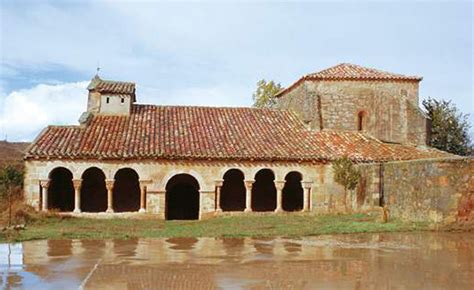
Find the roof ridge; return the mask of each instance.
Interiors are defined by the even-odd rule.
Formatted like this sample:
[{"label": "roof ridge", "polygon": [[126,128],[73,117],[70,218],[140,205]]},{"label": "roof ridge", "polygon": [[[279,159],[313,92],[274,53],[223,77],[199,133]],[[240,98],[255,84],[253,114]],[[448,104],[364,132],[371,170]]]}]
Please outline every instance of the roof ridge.
[{"label": "roof ridge", "polygon": [[132,81],[119,81],[111,80],[101,79],[99,76],[99,81],[113,83],[131,84],[137,85],[136,84],[136,83]]},{"label": "roof ridge", "polygon": [[[356,64],[350,63],[340,63],[331,67],[312,73],[306,75],[309,77],[316,76],[324,78],[325,77],[329,78],[332,76],[322,76],[323,74],[330,73],[334,75],[333,71],[339,68],[345,69],[349,67],[356,70],[361,70],[355,74],[361,74],[369,72],[380,74],[380,76],[366,76],[370,78],[378,79],[376,78],[385,79],[389,79],[392,77],[400,79],[408,79],[417,80],[417,79],[421,80],[422,78],[418,76],[414,76],[395,73],[371,67],[364,66]],[[365,78],[362,76],[353,75],[355,76],[343,76],[340,78]],[[339,78],[339,76],[335,76],[335,78]]]},{"label": "roof ridge", "polygon": [[194,108],[215,109],[230,109],[234,110],[241,109],[245,109],[259,111],[268,111],[289,112],[288,110],[275,108],[262,108],[252,107],[240,106],[236,107],[228,106],[221,106],[199,105],[171,105],[149,104],[145,104],[139,103],[141,104],[133,104],[133,106],[148,106],[164,108]]}]

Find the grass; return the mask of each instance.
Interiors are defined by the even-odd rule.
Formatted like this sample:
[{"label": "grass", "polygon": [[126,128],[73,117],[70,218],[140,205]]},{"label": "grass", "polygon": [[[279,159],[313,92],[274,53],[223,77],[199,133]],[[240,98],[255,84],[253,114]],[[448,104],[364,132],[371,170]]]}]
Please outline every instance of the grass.
[{"label": "grass", "polygon": [[139,219],[125,219],[121,218],[109,219],[95,219],[52,216],[46,216],[31,222],[21,231],[0,232],[0,242],[33,240],[38,239],[123,239],[139,237],[261,237],[283,236],[287,237],[319,235],[324,234],[359,233],[376,232],[391,232],[427,230],[429,224],[403,222],[399,220],[392,220],[387,223],[380,222],[378,217],[365,214],[330,215],[316,215],[298,214],[224,216],[198,221],[163,221],[150,216]]}]

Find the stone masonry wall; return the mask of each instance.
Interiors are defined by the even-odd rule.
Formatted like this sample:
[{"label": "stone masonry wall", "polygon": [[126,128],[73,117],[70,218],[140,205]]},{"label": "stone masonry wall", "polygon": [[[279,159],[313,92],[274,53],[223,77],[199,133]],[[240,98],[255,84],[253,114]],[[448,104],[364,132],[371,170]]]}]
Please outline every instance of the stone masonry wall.
[{"label": "stone masonry wall", "polygon": [[343,206],[343,189],[340,185],[334,184],[332,176],[332,168],[330,164],[315,163],[253,162],[228,162],[206,161],[108,161],[92,160],[88,161],[70,160],[28,160],[26,164],[24,191],[26,201],[39,210],[40,190],[40,180],[47,180],[51,171],[58,167],[65,167],[73,173],[73,179],[81,179],[82,172],[91,167],[97,167],[103,171],[107,179],[112,180],[116,172],[122,168],[132,168],[138,173],[140,180],[147,182],[146,208],[148,213],[156,214],[164,218],[165,198],[165,188],[168,181],[176,174],[185,173],[192,175],[199,182],[200,190],[200,217],[215,212],[216,181],[222,180],[224,173],[228,170],[234,168],[240,169],[244,174],[246,180],[253,180],[256,174],[260,169],[267,168],[271,169],[275,175],[275,181],[284,181],[286,174],[292,171],[299,171],[303,177],[303,182],[311,182],[311,206],[313,212],[326,212],[329,206],[335,208]]},{"label": "stone masonry wall", "polygon": [[295,112],[314,129],[321,129],[320,119],[322,119],[322,129],[353,131],[358,131],[358,112],[365,112],[364,131],[381,140],[400,143],[426,144],[426,118],[418,109],[418,82],[350,81],[304,81],[290,92],[281,96],[278,101],[280,108],[287,109]]},{"label": "stone masonry wall", "polygon": [[380,165],[376,164],[360,166],[363,179],[366,185],[359,185],[358,190],[365,196],[376,195],[380,192],[377,188],[379,182],[383,182],[381,187],[384,200],[389,209],[392,216],[406,220],[415,221],[426,221],[444,224],[459,224],[474,223],[474,159],[458,157],[454,158],[390,162],[383,164],[383,177],[380,181]]}]

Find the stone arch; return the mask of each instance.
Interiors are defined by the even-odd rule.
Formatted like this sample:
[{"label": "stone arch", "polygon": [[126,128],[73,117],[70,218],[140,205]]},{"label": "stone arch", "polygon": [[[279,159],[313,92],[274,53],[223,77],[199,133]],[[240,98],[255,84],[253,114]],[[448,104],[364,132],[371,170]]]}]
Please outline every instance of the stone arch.
[{"label": "stone arch", "polygon": [[68,169],[64,167],[57,167],[52,170],[49,174],[50,183],[48,190],[48,209],[55,209],[63,212],[74,211],[74,193],[73,176],[72,172]]},{"label": "stone arch", "polygon": [[189,174],[181,173],[183,174],[177,174],[170,178],[166,185],[165,208],[165,216],[167,220],[186,220],[199,219],[200,197],[199,189],[200,189],[199,183],[196,178]]},{"label": "stone arch", "polygon": [[139,175],[134,169],[130,168],[120,168],[116,173],[114,177],[113,198],[113,208],[115,212],[127,212],[138,211],[140,208],[140,188]]},{"label": "stone arch", "polygon": [[300,211],[303,209],[304,201],[304,190],[301,183],[302,179],[302,174],[296,171],[292,171],[287,174],[285,178],[285,183],[282,192],[282,206],[283,210],[288,211]]},{"label": "stone arch", "polygon": [[96,167],[91,167],[86,169],[82,175],[81,194],[81,210],[85,212],[102,212],[106,211],[107,207],[107,191],[105,179],[106,179],[104,172],[100,169]]},{"label": "stone arch", "polygon": [[245,176],[241,170],[237,169],[229,169],[223,176],[223,184],[221,189],[220,200],[220,206],[223,211],[242,211],[245,209],[246,189],[244,181]]},{"label": "stone arch", "polygon": [[[206,187],[206,183],[207,184],[199,173],[193,170],[171,170],[162,178],[160,184],[167,184],[173,177],[177,175],[184,174],[189,175],[195,179],[199,185],[200,186]],[[211,185],[214,186],[214,184]]]},{"label": "stone arch", "polygon": [[277,201],[277,191],[274,183],[275,175],[273,171],[269,169],[260,169],[255,175],[255,181],[252,187],[252,193],[251,206],[253,211],[273,211],[276,209]]}]

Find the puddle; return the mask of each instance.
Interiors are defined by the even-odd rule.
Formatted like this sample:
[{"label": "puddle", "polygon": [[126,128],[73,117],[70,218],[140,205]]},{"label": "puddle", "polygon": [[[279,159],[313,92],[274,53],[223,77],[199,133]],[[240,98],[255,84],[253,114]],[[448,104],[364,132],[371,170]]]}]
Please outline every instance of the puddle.
[{"label": "puddle", "polygon": [[50,289],[247,289],[474,289],[474,233],[386,233],[292,238],[182,238],[114,240],[97,241],[93,240],[44,240],[0,245],[0,288]]}]

